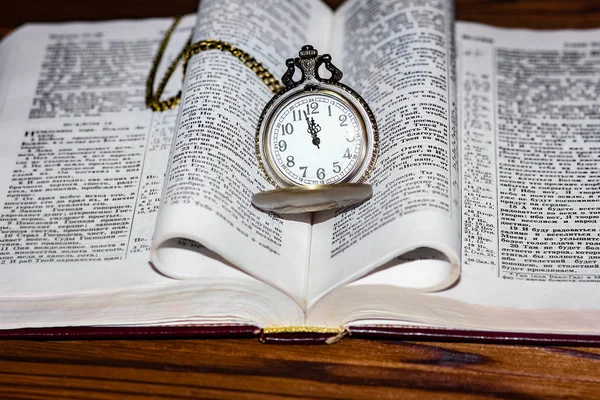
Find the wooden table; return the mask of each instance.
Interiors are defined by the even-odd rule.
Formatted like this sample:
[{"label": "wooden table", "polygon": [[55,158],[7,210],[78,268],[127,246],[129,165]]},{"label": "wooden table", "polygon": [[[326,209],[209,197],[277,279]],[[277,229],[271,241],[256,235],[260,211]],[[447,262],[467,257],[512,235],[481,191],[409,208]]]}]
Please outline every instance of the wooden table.
[{"label": "wooden table", "polygon": [[[522,399],[575,397],[600,398],[600,348],[534,347],[521,346],[389,341],[344,340],[332,346],[285,345],[261,345],[257,339],[217,340],[114,340],[49,342],[45,341],[0,341],[0,398],[182,398],[270,399],[295,398],[412,398],[427,395],[433,398],[482,397],[518,398]],[[30,0],[6,3],[0,15],[0,36],[26,21],[95,20],[121,18],[167,16],[195,12],[197,0],[104,0],[100,2],[69,0],[41,1]],[[457,0],[457,18],[463,20],[476,21],[502,26],[541,28],[569,28],[600,27],[600,0]],[[340,0],[329,1],[334,7]]]}]

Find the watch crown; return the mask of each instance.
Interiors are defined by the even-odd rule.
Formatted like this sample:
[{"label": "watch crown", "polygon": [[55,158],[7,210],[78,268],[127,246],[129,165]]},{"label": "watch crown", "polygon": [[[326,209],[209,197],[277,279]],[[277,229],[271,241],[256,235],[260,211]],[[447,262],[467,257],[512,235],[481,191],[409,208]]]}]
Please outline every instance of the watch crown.
[{"label": "watch crown", "polygon": [[[318,86],[318,82],[338,82],[343,76],[342,72],[331,63],[331,57],[329,54],[319,55],[317,50],[311,45],[304,45],[299,52],[299,57],[286,60],[287,71],[282,77],[283,84],[287,87],[299,84],[303,82],[312,87]],[[332,75],[328,78],[324,78],[319,75],[318,69],[324,63],[325,67]],[[296,68],[300,69],[302,73],[302,79],[296,82],[293,78]]]},{"label": "watch crown", "polygon": [[317,57],[318,53],[319,52],[315,49],[314,49],[312,45],[304,45],[299,52],[299,54],[300,58],[304,59],[308,59]]}]

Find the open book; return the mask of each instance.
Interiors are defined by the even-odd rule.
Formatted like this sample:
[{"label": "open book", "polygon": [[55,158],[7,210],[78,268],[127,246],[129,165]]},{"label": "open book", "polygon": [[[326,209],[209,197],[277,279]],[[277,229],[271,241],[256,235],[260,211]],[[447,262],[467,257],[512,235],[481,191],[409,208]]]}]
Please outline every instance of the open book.
[{"label": "open book", "polygon": [[284,218],[251,207],[251,194],[271,188],[256,166],[254,136],[259,114],[272,95],[252,71],[229,53],[204,51],[191,58],[183,84],[176,78],[168,84],[171,94],[184,86],[179,109],[156,113],[144,107],[145,81],[160,42],[172,21],[168,19],[23,26],[0,45],[0,329],[82,326],[176,326],[249,325],[259,327],[295,327],[420,326],[506,332],[600,334],[600,109],[600,31],[542,32],[500,29],[454,21],[451,1],[348,0],[335,13],[319,0],[280,1],[202,0],[197,15],[185,17],[175,31],[157,76],[180,50],[193,29],[193,41],[209,38],[227,41],[249,53],[278,77],[285,72],[285,62],[306,43],[332,56],[333,63],[345,73],[342,81],[362,95],[376,114],[381,136],[381,153],[371,179],[374,197],[360,206],[340,211]]}]

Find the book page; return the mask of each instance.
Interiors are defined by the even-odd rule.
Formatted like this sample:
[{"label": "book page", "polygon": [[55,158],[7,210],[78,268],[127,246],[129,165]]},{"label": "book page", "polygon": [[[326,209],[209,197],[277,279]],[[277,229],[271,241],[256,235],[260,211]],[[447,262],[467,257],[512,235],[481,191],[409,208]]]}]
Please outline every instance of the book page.
[{"label": "book page", "polygon": [[432,294],[419,294],[402,289],[402,269],[381,270],[331,293],[310,310],[308,323],[340,325],[373,318],[387,319],[389,324],[417,322],[456,329],[460,328],[507,331],[598,334],[600,325],[600,293],[598,289],[600,261],[600,171],[597,166],[600,159],[600,116],[597,95],[600,87],[600,30],[543,32],[494,28],[460,21],[457,25],[458,83],[463,190],[463,263],[460,281],[450,289]]},{"label": "book page", "polygon": [[[279,324],[300,324],[304,317],[301,308],[284,294],[234,268],[223,268],[223,261],[202,258],[202,254],[188,249],[178,254],[187,262],[196,262],[201,258],[206,280],[185,282],[168,278],[154,270],[149,262],[149,250],[178,110],[153,114],[144,104],[147,75],[161,40],[173,21],[169,19],[91,23],[33,24],[20,28],[0,43],[0,329],[86,325],[115,325],[179,323],[240,323],[261,326]],[[166,51],[159,75],[185,44],[195,23],[195,16],[183,18]],[[180,88],[182,76],[178,72],[166,90],[172,95]]]},{"label": "book page", "polygon": [[310,297],[312,302],[333,287],[357,278],[375,267],[391,262],[385,266],[392,269],[397,256],[418,248],[431,247],[445,255],[446,262],[431,262],[427,259],[413,258],[410,264],[403,263],[404,284],[409,287],[433,290],[448,286],[458,278],[460,246],[460,209],[458,139],[456,122],[455,75],[453,64],[453,10],[450,2],[434,1],[391,1],[379,0],[370,2],[348,1],[337,11],[333,45],[333,61],[345,74],[342,81],[363,96],[374,112],[380,132],[380,153],[374,172],[368,182],[373,185],[374,196],[361,206],[335,214],[320,214],[315,220],[310,277]]},{"label": "book page", "polygon": [[[33,25],[22,27],[2,42],[0,117],[0,277],[0,293],[24,293],[29,286],[40,293],[78,291],[91,286],[99,289],[130,284],[154,282],[156,274],[147,263],[163,177],[169,152],[175,113],[154,114],[146,109],[144,102],[146,77],[157,47],[171,19],[82,24]],[[194,16],[183,19],[167,58],[183,45],[195,20]]]},{"label": "book page", "polygon": [[[174,240],[178,238],[192,239],[190,246],[199,246],[209,257],[217,254],[252,275],[281,289],[301,303],[304,299],[311,227],[309,217],[283,218],[263,212],[251,206],[252,193],[273,189],[258,170],[255,152],[255,133],[260,113],[273,95],[254,72],[231,54],[215,50],[202,52],[190,59],[169,170],[156,232],[152,260],[157,269],[170,276],[182,278],[202,277],[204,272],[196,265],[179,261]],[[286,71],[285,60],[297,56],[301,47],[308,42],[321,49],[327,49],[332,12],[325,4],[317,0],[307,0],[291,2],[267,1],[207,1],[201,1],[194,41],[211,38],[226,41],[248,53],[278,78]]]},{"label": "book page", "polygon": [[[460,76],[461,126],[463,138],[463,254],[465,279],[485,279],[485,284],[500,289],[504,295],[496,299],[503,304],[533,304],[538,307],[590,307],[598,303],[597,285],[600,280],[600,171],[597,166],[600,159],[600,115],[597,94],[600,88],[600,30],[584,31],[542,32],[494,29],[474,24],[459,24],[457,37],[460,49]],[[532,303],[531,296],[546,298]]]}]

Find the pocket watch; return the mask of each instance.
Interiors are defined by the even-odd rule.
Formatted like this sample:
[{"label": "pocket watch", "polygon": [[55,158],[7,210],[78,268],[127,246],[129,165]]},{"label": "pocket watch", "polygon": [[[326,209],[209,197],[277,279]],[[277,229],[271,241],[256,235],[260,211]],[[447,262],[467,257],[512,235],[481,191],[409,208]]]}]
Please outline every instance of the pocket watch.
[{"label": "pocket watch", "polygon": [[[281,213],[296,213],[317,211],[345,206],[363,201],[372,195],[372,187],[364,183],[374,168],[379,148],[378,128],[373,113],[363,98],[349,87],[339,82],[344,74],[333,65],[329,54],[319,55],[316,49],[306,44],[300,51],[299,57],[286,60],[287,70],[281,79],[285,87],[274,96],[265,107],[260,117],[256,133],[255,148],[259,169],[275,189],[253,195],[252,203],[263,210]],[[319,73],[322,66],[329,72],[330,78],[323,78]],[[295,82],[294,77],[297,68],[301,71],[301,78]]]}]

